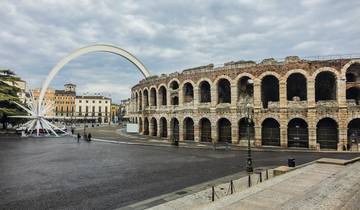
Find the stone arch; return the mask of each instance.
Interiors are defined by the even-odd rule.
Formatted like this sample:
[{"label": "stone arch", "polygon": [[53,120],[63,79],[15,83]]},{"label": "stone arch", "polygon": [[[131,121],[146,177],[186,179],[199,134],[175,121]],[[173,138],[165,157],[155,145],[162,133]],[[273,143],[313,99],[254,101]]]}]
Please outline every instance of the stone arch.
[{"label": "stone arch", "polygon": [[249,126],[249,130],[250,138],[251,140],[255,139],[255,126],[253,121],[249,123],[249,119],[246,117],[241,117],[238,122],[238,139],[239,141],[243,140],[247,140],[248,138],[248,124]]},{"label": "stone arch", "polygon": [[348,68],[353,64],[360,64],[360,59],[354,59],[356,60],[352,60],[350,61],[342,67],[340,71],[340,75],[341,79],[345,79],[346,77],[346,73]]},{"label": "stone arch", "polygon": [[332,118],[328,117],[326,117],[321,119],[317,122],[316,127],[317,143],[319,143],[320,147],[320,149],[337,149],[337,145],[339,141],[338,131],[339,127],[339,125],[337,121]]},{"label": "stone arch", "polygon": [[231,120],[230,120],[225,117],[221,117],[217,122],[218,134],[218,142],[231,143],[232,141],[232,127]]},{"label": "stone arch", "polygon": [[[250,99],[248,99],[250,96],[251,101],[253,101],[254,87],[254,76],[248,73],[242,73],[238,75],[234,81],[236,82],[237,101],[246,101]],[[249,80],[252,80],[252,83],[249,83]]]},{"label": "stone arch", "polygon": [[277,119],[271,118],[266,118],[263,122],[262,120],[261,126],[262,130],[261,131],[262,141],[262,145],[273,146],[280,146],[280,124]]},{"label": "stone arch", "polygon": [[185,119],[184,117],[183,124],[183,128],[184,140],[188,140],[193,141],[194,139],[194,120],[190,117],[186,117]]},{"label": "stone arch", "polygon": [[165,138],[169,137],[168,136],[167,131],[168,126],[167,123],[168,125],[167,121],[168,122],[166,118],[167,117],[160,117],[159,122],[160,133],[160,137]]},{"label": "stone arch", "polygon": [[318,74],[322,72],[327,72],[325,71],[332,72],[334,74],[336,79],[340,78],[339,77],[339,73],[335,68],[327,67],[323,67],[318,69],[310,76],[312,78],[310,79],[315,79]]},{"label": "stone arch", "polygon": [[145,135],[149,135],[149,121],[147,117],[145,117],[144,120],[144,129],[143,134]]},{"label": "stone arch", "polygon": [[301,69],[297,69],[286,72],[288,73],[284,76],[284,80],[286,83],[286,91],[287,99],[288,101],[292,101],[294,99],[304,101],[302,100],[307,100],[307,95],[308,95],[307,91],[308,81],[308,76],[307,72]]},{"label": "stone arch", "polygon": [[195,83],[191,80],[184,80],[180,87],[182,91],[183,97],[183,103],[188,103],[193,101],[194,99],[195,87]]},{"label": "stone arch", "polygon": [[322,70],[317,72],[313,78],[314,78],[315,99],[316,102],[320,100],[338,100],[339,86],[337,79],[338,81],[338,76],[337,71],[331,68],[321,68]]},{"label": "stone arch", "polygon": [[352,144],[354,144],[356,145],[360,143],[360,118],[353,118],[352,120],[348,122],[347,127],[347,133],[348,143],[351,147]]},{"label": "stone arch", "polygon": [[180,124],[179,121],[176,117],[172,117],[174,118],[171,118],[170,123],[170,137],[172,141],[179,141],[179,134],[180,132],[179,133],[180,126],[179,128]]},{"label": "stone arch", "polygon": [[262,81],[264,77],[271,75],[275,77],[280,81],[281,77],[278,73],[270,71],[267,71],[263,73],[257,78],[261,81]]},{"label": "stone arch", "polygon": [[223,76],[219,76],[214,82],[214,83],[216,86],[217,104],[222,103],[231,103],[231,91],[232,81],[230,77],[225,75],[221,75]]},{"label": "stone arch", "polygon": [[288,143],[288,147],[301,147],[308,148],[309,146],[309,137],[308,124],[304,119],[295,117],[294,118],[288,121],[287,127]]},{"label": "stone arch", "polygon": [[157,90],[156,86],[151,86],[150,89],[150,106],[157,106]]},{"label": "stone arch", "polygon": [[275,75],[271,72],[269,72],[269,74],[263,76],[261,80],[261,95],[262,107],[264,108],[268,108],[269,106],[269,102],[274,103],[278,103],[280,100],[280,82],[279,77],[273,76]]},{"label": "stone arch", "polygon": [[162,85],[161,83],[158,87],[157,93],[159,97],[159,99],[158,103],[160,106],[164,106],[167,105],[167,90],[168,92],[166,85],[162,83]]},{"label": "stone arch", "polygon": [[91,45],[80,48],[74,51],[59,61],[52,69],[48,75],[42,87],[39,98],[39,107],[41,107],[42,102],[44,98],[46,90],[47,90],[50,83],[58,72],[68,63],[72,60],[73,60],[82,55],[93,52],[107,52],[115,54],[120,56],[126,59],[135,65],[145,78],[149,77],[150,75],[149,71],[147,69],[135,56],[121,48],[112,45],[100,44],[94,44],[96,45]]},{"label": "stone arch", "polygon": [[212,98],[211,97],[212,83],[210,79],[205,78],[198,81],[197,85],[198,89],[199,101],[201,103],[207,103],[211,102]]},{"label": "stone arch", "polygon": [[202,142],[212,142],[211,133],[211,122],[208,117],[204,117],[199,120],[199,124],[200,140]]},{"label": "stone arch", "polygon": [[139,90],[139,102],[138,100],[139,111],[141,111],[143,107],[142,106],[143,95],[142,97],[143,93],[142,90]]},{"label": "stone arch", "polygon": [[171,86],[174,81],[176,81],[178,85],[178,88],[175,90],[178,90],[180,86],[181,83],[180,82],[177,78],[172,78],[168,83],[167,87],[168,85],[168,89],[172,89],[172,87]]},{"label": "stone arch", "polygon": [[143,94],[144,108],[148,107],[149,105],[149,90],[146,86],[143,90]]},{"label": "stone arch", "polygon": [[150,129],[150,135],[153,136],[157,136],[157,132],[158,128],[157,119],[154,117],[152,117],[150,121],[151,128]]}]

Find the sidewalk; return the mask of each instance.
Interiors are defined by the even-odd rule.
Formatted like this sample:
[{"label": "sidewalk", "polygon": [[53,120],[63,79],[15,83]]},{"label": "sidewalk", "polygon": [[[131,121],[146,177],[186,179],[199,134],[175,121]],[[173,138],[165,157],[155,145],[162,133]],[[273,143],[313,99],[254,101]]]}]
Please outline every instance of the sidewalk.
[{"label": "sidewalk", "polygon": [[332,209],[336,210],[340,209],[344,210],[360,208],[360,161],[346,165],[342,165],[346,162],[330,159],[326,160],[315,162],[306,166],[276,177],[240,192],[222,198],[214,202],[209,201],[206,203],[190,203],[189,200],[183,198],[166,203],[150,208],[154,210],[161,209],[188,209],[205,210],[218,209],[241,210],[280,209],[302,209],[306,210],[313,209]]}]

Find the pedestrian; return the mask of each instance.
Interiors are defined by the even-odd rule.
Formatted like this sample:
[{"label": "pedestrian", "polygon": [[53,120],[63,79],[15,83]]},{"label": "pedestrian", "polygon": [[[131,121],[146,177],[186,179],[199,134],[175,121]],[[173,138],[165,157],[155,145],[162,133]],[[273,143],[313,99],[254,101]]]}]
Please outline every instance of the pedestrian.
[{"label": "pedestrian", "polygon": [[72,136],[74,133],[74,128],[72,126],[71,130]]},{"label": "pedestrian", "polygon": [[81,139],[81,136],[78,132],[77,137],[77,141],[79,144],[80,137]]},{"label": "pedestrian", "polygon": [[88,136],[88,140],[90,143],[91,140],[91,136],[92,138],[91,133],[89,133]]}]

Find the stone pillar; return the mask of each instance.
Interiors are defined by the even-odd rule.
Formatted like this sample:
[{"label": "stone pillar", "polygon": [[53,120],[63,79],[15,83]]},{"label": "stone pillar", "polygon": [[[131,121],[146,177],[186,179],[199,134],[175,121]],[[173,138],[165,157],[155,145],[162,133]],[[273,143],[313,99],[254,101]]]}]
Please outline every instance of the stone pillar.
[{"label": "stone pillar", "polygon": [[170,119],[167,124],[168,125],[167,128],[167,138],[169,141],[173,141],[173,135],[172,130],[171,119]]},{"label": "stone pillar", "polygon": [[157,123],[157,137],[161,138],[161,133],[160,124],[160,120],[158,120]]},{"label": "stone pillar", "polygon": [[258,147],[262,145],[262,141],[261,136],[262,138],[261,133],[261,126],[255,126],[255,146],[259,146]]},{"label": "stone pillar", "polygon": [[236,108],[237,100],[237,85],[235,84],[231,84],[231,106],[233,109]]},{"label": "stone pillar", "polygon": [[217,132],[217,126],[216,121],[215,123],[211,125],[211,136],[213,143],[217,143],[218,142],[218,138],[217,134],[218,130]]},{"label": "stone pillar", "polygon": [[309,149],[316,149],[318,148],[317,143],[316,123],[317,119],[316,118],[316,111],[314,110],[309,110],[308,113],[308,123],[309,141]]},{"label": "stone pillar", "polygon": [[262,108],[261,97],[261,80],[260,80],[256,78],[255,80],[254,78],[254,108],[257,109]]},{"label": "stone pillar", "polygon": [[346,78],[341,78],[337,80],[337,100],[340,108],[341,107],[345,107],[347,106],[346,99]]},{"label": "stone pillar", "polygon": [[179,141],[182,142],[184,141],[184,129],[182,117],[181,119],[180,117],[178,118],[179,122]]},{"label": "stone pillar", "polygon": [[287,122],[287,115],[286,110],[282,109],[280,109],[279,124],[280,122],[280,146],[284,148],[287,148],[288,146],[287,127],[288,123]]},{"label": "stone pillar", "polygon": [[[342,108],[340,107],[338,114],[339,136],[338,151],[342,151],[344,146],[347,147],[348,142],[347,131],[348,130],[347,125],[347,121],[348,115],[346,107]],[[351,148],[346,148],[349,149]]]},{"label": "stone pillar", "polygon": [[215,108],[216,107],[218,98],[217,97],[217,85],[215,84],[214,83],[211,87],[211,107]]},{"label": "stone pillar", "polygon": [[200,135],[199,124],[194,121],[194,141],[196,142],[200,142]]},{"label": "stone pillar", "polygon": [[193,109],[197,109],[199,102],[199,88],[196,86],[195,85],[193,90],[194,92],[193,108]]},{"label": "stone pillar", "polygon": [[238,124],[236,117],[236,114],[233,118],[232,116],[231,123],[231,128],[232,140],[232,144],[237,144],[239,143],[239,139],[238,132],[239,131]]},{"label": "stone pillar", "polygon": [[286,84],[287,86],[286,79],[285,81],[281,80],[279,82],[279,103],[280,107],[278,108],[282,109],[286,109],[287,105],[287,89]]},{"label": "stone pillar", "polygon": [[309,77],[307,83],[307,94],[308,108],[314,108],[316,106],[315,99],[315,81],[313,77]]},{"label": "stone pillar", "polygon": [[179,103],[179,107],[182,108],[184,104],[183,90],[182,86],[181,88],[179,87],[178,93]]}]

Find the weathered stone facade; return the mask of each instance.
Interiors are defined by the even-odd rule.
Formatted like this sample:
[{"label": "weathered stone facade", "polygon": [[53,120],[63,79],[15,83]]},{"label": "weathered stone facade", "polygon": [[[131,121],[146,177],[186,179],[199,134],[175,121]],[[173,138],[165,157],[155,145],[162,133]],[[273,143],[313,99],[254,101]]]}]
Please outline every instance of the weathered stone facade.
[{"label": "weathered stone facade", "polygon": [[359,124],[360,118],[360,59],[341,59],[320,61],[312,61],[302,60],[295,56],[287,57],[283,62],[278,62],[273,59],[266,59],[260,63],[249,61],[242,61],[225,63],[223,67],[216,67],[212,64],[166,75],[156,76],[142,80],[136,85],[132,89],[129,117],[132,122],[139,123],[141,134],[156,136],[172,140],[177,138],[181,141],[188,140],[199,142],[228,142],[234,144],[246,145],[249,132],[254,146],[306,147],[312,149],[341,149],[351,146],[349,139],[359,140],[360,132]]}]

